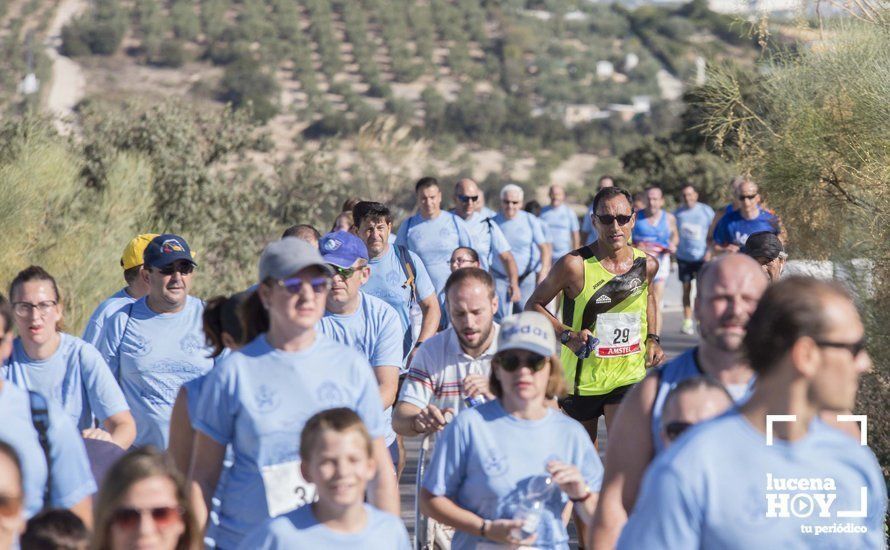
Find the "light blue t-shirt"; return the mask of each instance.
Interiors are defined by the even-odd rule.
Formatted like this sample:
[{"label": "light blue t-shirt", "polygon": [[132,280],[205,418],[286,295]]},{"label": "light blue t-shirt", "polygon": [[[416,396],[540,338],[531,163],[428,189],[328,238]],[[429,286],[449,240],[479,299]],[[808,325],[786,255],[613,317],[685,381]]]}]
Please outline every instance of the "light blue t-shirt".
[{"label": "light blue t-shirt", "polygon": [[406,528],[400,518],[379,510],[368,504],[364,504],[367,515],[367,524],[361,531],[354,533],[346,533],[334,531],[320,523],[313,513],[311,505],[307,505],[288,513],[267,521],[261,527],[251,532],[238,547],[243,550],[288,550],[301,548],[310,549],[396,550],[410,550],[411,546]]},{"label": "light blue t-shirt", "polygon": [[98,347],[123,391],[136,422],[137,435],[133,445],[137,447],[150,444],[160,449],[167,449],[170,417],[175,399],[182,384],[207,372],[215,362],[210,357],[211,349],[207,346],[202,326],[203,301],[189,295],[183,309],[177,313],[157,314],[148,307],[145,297],[118,311],[106,322]]},{"label": "light blue t-shirt", "polygon": [[[17,453],[22,464],[25,498],[25,515],[29,518],[42,509],[48,470],[44,454],[32,421],[30,401],[27,391],[10,383],[3,383],[0,389],[0,439],[13,447]],[[82,438],[67,415],[55,401],[47,399],[49,423],[47,432],[49,441],[52,473],[52,482],[50,490],[51,507],[70,508],[92,494],[97,490]]]},{"label": "light blue t-shirt", "polygon": [[[410,327],[410,310],[412,298],[412,291],[407,282],[405,271],[394,246],[390,245],[382,255],[369,260],[370,274],[369,280],[362,287],[362,292],[377,297],[393,307],[399,317],[403,333]],[[415,252],[408,251],[414,263],[415,271],[415,284],[419,300],[424,300],[436,293],[425,267],[421,259]]]},{"label": "light blue t-shirt", "polygon": [[[539,420],[523,420],[506,413],[498,399],[461,412],[446,428],[436,444],[433,456],[422,486],[435,496],[445,496],[461,507],[489,520],[512,519],[524,502],[531,487],[540,487],[547,476],[546,465],[552,459],[577,466],[593,492],[598,492],[602,482],[603,467],[594,447],[581,424],[554,409],[548,409],[546,416]],[[543,515],[537,531],[536,548],[568,549],[568,535],[560,514],[569,500],[566,494],[555,488],[545,496]],[[473,549],[484,539],[458,530],[452,542],[453,550]]]},{"label": "light blue t-shirt", "polygon": [[60,333],[60,345],[52,356],[44,360],[33,360],[27,354],[19,337],[15,339],[12,354],[2,369],[3,378],[25,389],[35,391],[58,402],[80,431],[93,427],[93,415],[103,422],[112,415],[129,410],[126,399],[102,356],[95,347],[78,338],[65,333]]},{"label": "light blue t-shirt", "polygon": [[578,219],[573,210],[567,204],[563,204],[557,207],[549,206],[543,208],[540,217],[549,227],[551,240],[553,248],[553,260],[554,264],[560,258],[572,250],[572,237],[574,232],[579,231],[579,224]]},{"label": "light blue t-shirt", "polygon": [[[884,548],[883,522],[887,504],[886,486],[879,466],[872,452],[850,436],[826,425],[817,418],[810,423],[808,435],[798,441],[789,442],[776,438],[771,446],[766,446],[765,435],[755,428],[737,410],[691,428],[653,462],[646,474],[633,512],[623,530],[618,549],[666,548],[748,549],[755,548]],[[866,517],[844,517],[843,513],[860,511],[867,505]],[[824,530],[838,528],[855,532],[832,533]]]},{"label": "light blue t-shirt", "polygon": [[210,372],[203,385],[196,415],[191,421],[195,427],[222,445],[232,444],[234,451],[234,462],[221,495],[220,524],[215,538],[220,548],[236,548],[244,536],[270,517],[262,469],[299,461],[299,446],[302,429],[309,418],[320,411],[337,407],[350,407],[357,411],[374,439],[384,437],[383,410],[376,381],[367,360],[358,352],[319,334],[310,348],[297,352],[287,352],[271,347],[264,333],[244,347],[233,352]]},{"label": "light blue t-shirt", "polygon": [[442,211],[436,218],[427,220],[419,214],[414,215],[404,221],[399,228],[396,243],[406,247],[417,254],[424,263],[437,294],[443,290],[450,273],[450,260],[452,252],[459,247],[473,247],[473,242],[466,224],[461,218],[447,211]]},{"label": "light blue t-shirt", "polygon": [[[335,341],[356,350],[364,356],[372,367],[401,367],[403,358],[403,333],[395,310],[384,301],[360,291],[360,302],[357,310],[349,315],[342,315],[326,312],[317,327],[320,332]],[[385,442],[388,447],[395,440],[396,435],[392,428],[392,405],[384,411],[385,420]]]},{"label": "light blue t-shirt", "polygon": [[474,248],[479,256],[481,268],[488,270],[493,263],[495,258],[506,252],[511,252],[510,245],[499,226],[493,219],[496,213],[485,207],[484,209],[474,213],[465,220],[468,227],[474,244]]},{"label": "light blue t-shirt", "polygon": [[581,222],[580,230],[587,234],[586,242],[582,243],[582,245],[589,245],[596,241],[598,237],[597,233],[592,221],[593,208],[590,204]]},{"label": "light blue t-shirt", "polygon": [[83,332],[82,339],[94,346],[98,346],[99,339],[106,320],[120,309],[136,301],[136,299],[132,297],[126,292],[126,288],[123,288],[99,304],[90,317]]},{"label": "light blue t-shirt", "polygon": [[[519,276],[536,272],[540,261],[540,251],[539,246],[548,242],[543,230],[543,225],[534,215],[524,211],[519,211],[513,219],[508,220],[500,213],[493,219],[500,227],[511,246],[513,256],[516,263]],[[502,279],[506,277],[506,272],[500,259],[496,257],[494,265],[495,276]]]},{"label": "light blue t-shirt", "polygon": [[698,202],[691,208],[684,205],[675,210],[674,214],[676,219],[679,236],[679,242],[676,253],[677,259],[694,263],[700,261],[704,258],[707,248],[707,241],[708,231],[715,215],[714,210],[708,205]]}]

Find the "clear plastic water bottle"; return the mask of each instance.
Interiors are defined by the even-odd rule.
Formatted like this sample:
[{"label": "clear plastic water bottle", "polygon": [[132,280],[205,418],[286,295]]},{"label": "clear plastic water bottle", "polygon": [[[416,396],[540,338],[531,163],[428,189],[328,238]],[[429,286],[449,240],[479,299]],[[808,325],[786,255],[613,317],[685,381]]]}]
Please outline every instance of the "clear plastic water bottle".
[{"label": "clear plastic water bottle", "polygon": [[525,489],[522,502],[517,509],[513,519],[522,520],[521,527],[513,529],[511,535],[520,540],[525,540],[536,533],[543,517],[546,502],[555,486],[552,479],[548,474],[531,479]]}]

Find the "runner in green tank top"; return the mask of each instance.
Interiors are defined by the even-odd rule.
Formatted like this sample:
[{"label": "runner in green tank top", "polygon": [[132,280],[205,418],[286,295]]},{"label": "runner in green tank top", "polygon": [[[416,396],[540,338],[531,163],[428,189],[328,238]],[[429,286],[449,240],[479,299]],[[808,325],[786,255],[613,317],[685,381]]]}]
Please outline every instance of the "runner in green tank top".
[{"label": "runner in green tank top", "polygon": [[[635,221],[630,194],[622,188],[603,188],[594,198],[592,222],[599,236],[598,241],[567,254],[555,265],[546,279],[537,288],[526,307],[548,315],[563,345],[560,352],[570,394],[559,403],[565,412],[583,424],[595,443],[599,416],[605,415],[608,431],[623,395],[645,376],[646,368],[659,364],[664,357],[657,335],[656,303],[648,288],[658,270],[658,260],[628,244]],[[562,319],[556,318],[546,310],[546,305],[562,292]],[[588,357],[579,357],[577,353],[585,347],[591,350]]]}]

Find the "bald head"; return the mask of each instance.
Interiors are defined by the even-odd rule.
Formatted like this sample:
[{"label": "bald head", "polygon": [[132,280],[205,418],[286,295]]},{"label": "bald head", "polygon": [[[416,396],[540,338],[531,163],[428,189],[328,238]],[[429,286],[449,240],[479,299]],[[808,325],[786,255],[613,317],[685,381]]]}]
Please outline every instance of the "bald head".
[{"label": "bald head", "polygon": [[454,190],[454,209],[456,214],[465,219],[475,212],[481,210],[484,201],[483,196],[476,182],[469,178],[464,178],[457,181]]},{"label": "bald head", "polygon": [[699,287],[695,305],[695,310],[699,323],[703,346],[713,346],[723,351],[738,352],[745,335],[748,322],[768,284],[768,279],[756,261],[746,255],[736,254],[729,254],[707,263],[698,274]]}]

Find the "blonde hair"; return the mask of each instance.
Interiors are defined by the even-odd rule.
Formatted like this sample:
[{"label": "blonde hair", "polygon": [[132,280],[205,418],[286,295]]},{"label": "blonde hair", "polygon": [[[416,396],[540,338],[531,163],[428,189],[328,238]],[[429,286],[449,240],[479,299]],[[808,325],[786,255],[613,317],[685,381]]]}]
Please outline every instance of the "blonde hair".
[{"label": "blonde hair", "polygon": [[176,550],[198,550],[203,547],[202,535],[195,512],[188,497],[185,479],[168,456],[149,446],[131,451],[116,462],[108,472],[98,494],[95,511],[95,528],[92,546],[93,550],[107,550],[111,549],[110,532],[112,519],[121,501],[132,486],[139,481],[157,476],[165,477],[174,483],[177,503],[183,512],[182,518],[185,528],[176,545]]},{"label": "blonde hair", "polygon": [[344,433],[350,431],[358,432],[363,442],[369,458],[372,456],[372,440],[368,431],[361,419],[356,412],[348,408],[334,408],[319,412],[311,417],[306,423],[302,431],[299,448],[301,460],[305,462],[309,460],[312,452],[318,445],[323,432],[329,430],[338,433]]}]

